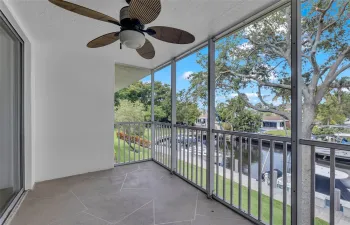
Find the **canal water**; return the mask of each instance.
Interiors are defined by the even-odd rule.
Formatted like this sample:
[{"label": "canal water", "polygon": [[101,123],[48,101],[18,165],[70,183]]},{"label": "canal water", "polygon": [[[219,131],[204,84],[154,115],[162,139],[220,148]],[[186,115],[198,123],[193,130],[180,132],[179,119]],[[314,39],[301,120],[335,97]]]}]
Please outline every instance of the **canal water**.
[{"label": "canal water", "polygon": [[[257,179],[259,176],[258,171],[259,149],[258,145],[252,144],[251,153],[251,174],[252,178]],[[270,171],[270,155],[271,153],[269,145],[262,145],[261,157],[262,173]],[[279,170],[283,173],[283,151],[282,146],[276,145],[273,154],[274,159],[274,163],[273,168]],[[242,166],[243,174],[248,175],[249,162],[248,145],[247,143],[242,143]],[[231,160],[231,146],[227,143],[226,152],[226,168],[234,168],[235,165],[232,165]],[[223,145],[220,141],[219,156],[219,162],[222,167],[223,165]],[[286,159],[287,167],[287,171],[289,174],[291,167],[291,158],[290,151],[287,151],[287,161]],[[239,149],[234,147],[234,156],[235,160],[234,162],[238,163],[239,157]],[[240,146],[238,142],[236,142],[236,146]]]}]

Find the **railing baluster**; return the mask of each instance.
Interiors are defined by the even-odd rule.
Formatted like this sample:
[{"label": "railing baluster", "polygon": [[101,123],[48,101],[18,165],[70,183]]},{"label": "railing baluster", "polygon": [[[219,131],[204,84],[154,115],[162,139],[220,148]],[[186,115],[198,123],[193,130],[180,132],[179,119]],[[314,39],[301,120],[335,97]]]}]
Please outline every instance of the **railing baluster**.
[{"label": "railing baluster", "polygon": [[[171,145],[171,140],[172,136],[171,135],[172,125],[169,125],[167,131],[167,139],[168,155],[168,159],[170,169],[171,167],[171,158],[174,157],[175,157],[175,162],[177,163],[177,151],[175,150],[176,155],[172,156]],[[175,140],[177,140],[176,137],[177,139],[176,129],[175,127]],[[177,164],[175,167],[174,165],[174,168],[177,168]],[[174,143],[177,144],[177,142]],[[176,150],[176,145],[175,148]]]},{"label": "railing baluster", "polygon": [[233,135],[231,135],[231,161],[230,178],[230,205],[233,205],[233,193],[234,195],[233,190],[234,182],[233,178],[234,179],[233,175],[234,163],[234,144],[235,140]]},{"label": "railing baluster", "polygon": [[220,142],[219,133],[216,133],[216,155],[217,153],[216,162],[216,196],[219,196],[219,146]]},{"label": "railing baluster", "polygon": [[177,132],[179,132],[179,139],[177,141],[179,142],[178,146],[179,148],[177,152],[178,155],[179,153],[179,163],[178,161],[179,166],[178,171],[179,169],[178,173],[181,174],[182,172],[182,152],[181,148],[182,136],[182,129],[180,128],[179,127]]},{"label": "railing baluster", "polygon": [[226,182],[226,134],[224,134],[223,137],[223,143],[224,141],[223,146],[223,199],[225,202],[226,196],[226,184],[225,186]]},{"label": "railing baluster", "polygon": [[169,157],[171,153],[171,151],[169,151],[168,140],[168,126],[165,126],[165,132],[164,130],[165,134],[165,152],[167,164],[168,167],[171,168],[171,160],[170,162]]},{"label": "railing baluster", "polygon": [[[139,162],[141,159],[141,135],[139,133],[141,130],[141,123],[138,123],[138,134],[140,135],[137,135],[139,142],[138,140],[139,147],[138,145],[139,148],[139,152],[138,154],[139,158],[138,156],[139,160],[138,158]],[[135,141],[136,143],[136,140]]]},{"label": "railing baluster", "polygon": [[123,142],[124,142],[123,146],[124,144],[124,163],[126,163],[126,147],[125,142],[127,141],[126,138],[126,128],[124,127]]},{"label": "railing baluster", "polygon": [[191,181],[193,181],[193,167],[194,169],[193,158],[194,153],[193,146],[194,148],[193,141],[193,133],[194,133],[192,129],[191,130]]},{"label": "railing baluster", "polygon": [[335,225],[335,165],[335,149],[331,148],[330,151],[330,225]]},{"label": "railing baluster", "polygon": [[196,183],[198,186],[198,130],[196,130],[196,139],[195,137],[196,145]]},{"label": "railing baluster", "polygon": [[133,138],[134,150],[133,148],[134,156],[134,161],[133,159],[134,162],[137,161],[136,154],[136,148],[137,150],[136,141],[136,131],[135,133],[136,129],[136,124],[133,124],[133,129],[132,133],[134,133]]},{"label": "railing baluster", "polygon": [[163,158],[162,156],[163,164],[163,165],[168,166],[166,154],[166,146],[164,140],[165,142],[165,127],[166,126],[162,125],[162,150]]},{"label": "railing baluster", "polygon": [[[121,151],[120,146],[120,137],[121,139],[120,127],[121,127],[118,123],[117,127],[118,125],[118,132],[117,130],[118,134],[117,132],[118,140],[118,159],[119,163],[121,163],[120,152]],[[125,159],[125,156],[124,157]]]},{"label": "railing baluster", "polygon": [[252,146],[252,142],[251,138],[248,138],[248,215],[251,215],[251,156]]},{"label": "railing baluster", "polygon": [[[151,123],[149,128],[147,128],[147,159],[151,158],[149,157],[149,153],[150,151],[148,147],[149,147],[148,143],[151,142],[152,138],[150,138],[150,130],[152,126],[152,125]],[[151,145],[152,147],[152,144]]]},{"label": "railing baluster", "polygon": [[129,143],[128,141],[129,149],[129,163],[131,161],[130,157],[131,159],[131,145],[132,147],[131,142],[131,124],[128,125],[130,131],[128,135]]},{"label": "railing baluster", "polygon": [[189,130],[188,128],[186,129],[187,133],[187,144],[186,148],[187,152],[187,174],[186,178],[189,179],[189,168],[190,170],[189,165]]},{"label": "railing baluster", "polygon": [[182,141],[183,143],[182,147],[183,157],[183,177],[185,177],[186,170],[185,165],[186,165],[185,162],[186,155],[184,154],[186,153],[185,150],[185,128],[183,128],[183,137]]},{"label": "railing baluster", "polygon": [[164,153],[164,149],[165,151],[164,146],[164,125],[161,125],[161,152],[162,156],[161,160],[163,165],[167,165],[165,164]]},{"label": "railing baluster", "polygon": [[275,184],[274,169],[274,153],[275,143],[272,139],[270,142],[270,225],[273,225],[273,218],[274,210],[273,205],[274,207],[274,188]]},{"label": "railing baluster", "polygon": [[203,187],[203,133],[201,129],[200,134],[201,138],[200,136],[201,146],[201,177],[200,179],[201,187]]},{"label": "railing baluster", "polygon": [[286,225],[287,221],[287,178],[288,180],[287,173],[287,142],[284,141],[283,144],[283,225]]},{"label": "railing baluster", "polygon": [[158,162],[162,163],[161,162],[161,125],[159,125],[158,128]]},{"label": "railing baluster", "polygon": [[238,170],[239,174],[239,209],[242,210],[242,158],[243,160],[242,153],[242,147],[243,149],[242,142],[242,136],[240,136],[239,139],[239,172]]},{"label": "railing baluster", "polygon": [[179,142],[178,137],[179,137],[178,133],[178,129],[179,128],[175,127],[176,143],[176,172],[179,173],[180,173],[181,169],[181,163],[179,163],[181,159],[181,155],[179,158]]},{"label": "railing baluster", "polygon": [[156,155],[157,155],[156,159],[159,163],[160,159],[159,161],[159,126],[157,123],[156,128]]},{"label": "railing baluster", "polygon": [[258,139],[258,152],[259,156],[258,163],[258,220],[261,221],[261,217],[262,211],[261,213],[262,203],[261,195],[262,189],[261,177],[262,175],[262,140],[260,139]]}]

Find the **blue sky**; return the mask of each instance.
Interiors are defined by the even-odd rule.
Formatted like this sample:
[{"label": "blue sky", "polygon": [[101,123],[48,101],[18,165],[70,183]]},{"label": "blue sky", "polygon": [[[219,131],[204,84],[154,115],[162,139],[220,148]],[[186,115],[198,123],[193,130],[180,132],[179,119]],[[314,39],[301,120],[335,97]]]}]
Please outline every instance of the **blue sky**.
[{"label": "blue sky", "polygon": [[[188,89],[190,85],[190,80],[189,82],[188,76],[192,73],[201,71],[202,69],[200,65],[196,63],[197,56],[196,52],[177,62],[176,69],[176,86],[177,92],[183,89]],[[170,65],[160,70],[155,73],[155,81],[161,81],[162,83],[171,84],[171,75],[170,77],[171,70]],[[245,93],[250,100],[251,103],[255,104],[260,102],[256,94],[257,90],[255,85],[239,90],[243,93]],[[262,95],[264,96],[264,100],[275,105],[281,104],[281,98],[276,101],[272,101],[273,96],[269,90],[262,89]],[[230,94],[225,95],[217,94],[216,97],[216,103],[223,102],[237,95],[233,92]],[[321,65],[329,56],[325,54],[318,54],[317,60]],[[206,46],[205,48],[198,50],[203,54],[207,54],[208,50]],[[343,72],[339,78],[345,76],[350,76],[348,69],[347,71]],[[150,81],[150,76],[149,76],[145,78],[144,77],[143,81]],[[307,13],[308,9],[304,9],[302,13],[304,15]],[[271,79],[276,79],[276,77]]]}]

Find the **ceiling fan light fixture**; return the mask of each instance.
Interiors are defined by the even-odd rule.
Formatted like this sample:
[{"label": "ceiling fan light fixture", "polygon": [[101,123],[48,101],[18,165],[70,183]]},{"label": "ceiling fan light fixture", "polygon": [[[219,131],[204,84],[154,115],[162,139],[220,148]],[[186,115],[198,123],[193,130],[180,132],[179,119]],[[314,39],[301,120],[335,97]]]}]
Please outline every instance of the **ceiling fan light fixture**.
[{"label": "ceiling fan light fixture", "polygon": [[124,30],[120,32],[119,37],[122,44],[129,48],[134,49],[138,49],[142,47],[145,43],[145,36],[143,33],[133,30]]}]

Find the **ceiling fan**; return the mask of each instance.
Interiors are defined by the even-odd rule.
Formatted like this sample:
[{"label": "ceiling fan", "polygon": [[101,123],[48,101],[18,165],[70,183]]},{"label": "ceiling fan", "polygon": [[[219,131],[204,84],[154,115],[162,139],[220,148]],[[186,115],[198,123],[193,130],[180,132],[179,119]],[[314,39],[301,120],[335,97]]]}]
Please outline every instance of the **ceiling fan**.
[{"label": "ceiling fan", "polygon": [[135,49],[140,56],[146,59],[152,59],[155,55],[155,51],[153,46],[149,40],[145,38],[145,33],[159,40],[176,44],[186,44],[193,43],[195,39],[193,35],[185,31],[176,28],[161,26],[155,26],[145,29],[145,24],[148,24],[155,20],[159,15],[161,11],[161,4],[160,0],[125,0],[130,5],[123,7],[120,11],[120,22],[112,17],[106,15],[79,5],[62,0],[48,0],[52,3],[62,8],[78,14],[98,20],[111,23],[120,26],[120,32],[112,32],[101,36],[91,41],[87,45],[87,47],[92,48],[102,47],[113,43],[120,39],[120,48],[121,50],[123,45],[131,49]]}]

